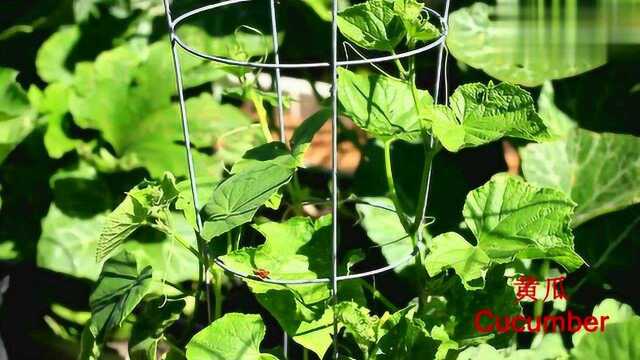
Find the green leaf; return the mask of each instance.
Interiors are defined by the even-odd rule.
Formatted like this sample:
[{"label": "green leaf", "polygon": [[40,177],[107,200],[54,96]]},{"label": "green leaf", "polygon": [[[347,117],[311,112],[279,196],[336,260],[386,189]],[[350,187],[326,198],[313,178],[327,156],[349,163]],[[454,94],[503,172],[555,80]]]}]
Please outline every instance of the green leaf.
[{"label": "green leaf", "polygon": [[299,164],[303,165],[304,155],[305,153],[311,145],[314,136],[321,128],[331,116],[331,109],[323,108],[306,119],[295,129],[290,142],[293,156],[294,156]]},{"label": "green leaf", "polygon": [[188,360],[212,359],[217,359],[224,360],[228,359],[249,360],[278,360],[275,356],[260,352],[260,345],[265,335],[266,330],[260,315],[251,315],[236,313],[228,313],[199,332],[188,342],[186,349],[186,356]]},{"label": "green leaf", "polygon": [[[37,245],[37,265],[43,268],[76,277],[97,280],[101,267],[94,259],[101,231],[107,221],[108,213],[99,213],[91,217],[70,215],[64,212],[53,203],[47,215],[42,222],[42,233]],[[139,260],[151,265],[157,275],[175,283],[188,280],[194,280],[198,278],[198,267],[191,253],[163,234],[155,231],[138,232],[122,245],[123,249],[135,254]],[[172,212],[171,221],[174,231],[188,241],[191,246],[195,246],[196,242],[195,236],[192,228],[181,215]]]},{"label": "green leaf", "polygon": [[[576,2],[563,7],[547,7],[545,16],[528,16],[516,17],[512,15],[525,10],[517,2],[500,1],[496,7],[478,1],[471,6],[461,8],[450,15],[447,43],[452,55],[460,62],[482,70],[494,78],[531,87],[541,85],[548,80],[566,78],[588,71],[605,64],[607,59],[606,42],[593,40],[606,35],[606,25],[584,19],[577,15],[579,6]],[[579,30],[586,25],[594,31],[588,33]],[[575,36],[566,37],[567,33]]]},{"label": "green leaf", "polygon": [[619,323],[607,324],[605,331],[598,331],[591,333],[585,335],[571,352],[572,359],[581,360],[592,359],[596,358],[606,360],[629,360],[636,359],[640,351],[640,316],[634,316],[630,319]]},{"label": "green leaf", "polygon": [[[490,263],[490,259],[487,255],[481,248],[471,245],[461,236],[453,231],[436,236],[429,244],[429,252],[426,257],[425,263],[429,276],[433,277],[437,275],[448,268],[452,268],[461,279],[466,290],[474,290],[484,288],[484,280],[488,267]],[[474,282],[478,279],[481,279],[480,283]]]},{"label": "green leaf", "polygon": [[[222,261],[233,269],[250,274],[259,269],[268,270],[270,278],[279,279],[312,279],[328,277],[330,273],[330,250],[331,216],[326,216],[316,220],[304,217],[294,217],[282,223],[267,222],[253,227],[265,237],[265,243],[256,248],[246,247],[232,252],[222,257]],[[313,284],[291,287],[291,291],[299,295],[299,299],[305,304],[311,304],[326,300],[329,296],[329,289],[327,284]],[[271,289],[283,289],[278,285],[251,284],[252,290],[256,292],[265,292]]]},{"label": "green leaf", "polygon": [[[253,275],[255,270],[265,270],[269,272],[269,277],[276,279],[310,279],[330,276],[330,242],[331,220],[328,215],[315,221],[309,218],[297,217],[292,218],[283,223],[269,222],[254,226],[266,239],[265,243],[255,248],[243,248],[221,257],[222,261],[233,269]],[[324,305],[330,294],[328,284],[312,284],[287,287],[248,280],[248,284],[260,303],[273,315],[293,340],[316,353],[321,359],[331,343],[332,325],[332,310]]]},{"label": "green leaf", "polygon": [[440,34],[439,30],[432,24],[428,20],[428,15],[425,19],[423,12],[424,5],[416,0],[395,0],[393,4],[393,8],[395,12],[401,19],[410,42],[425,41],[431,40],[439,36]]},{"label": "green leaf", "polygon": [[123,252],[106,261],[103,267],[95,289],[89,299],[92,315],[90,323],[91,334],[99,341],[104,338],[105,334],[121,325],[134,309],[151,290],[152,270],[150,266],[139,268],[136,258],[128,252]]},{"label": "green leaf", "polygon": [[58,82],[68,84],[72,82],[73,78],[73,74],[65,65],[70,54],[80,39],[81,33],[79,26],[69,26],[63,27],[48,38],[39,49],[36,57],[35,64],[37,71],[39,77],[46,82],[51,83]]},{"label": "green leaf", "polygon": [[548,128],[550,133],[555,137],[563,137],[574,128],[577,126],[576,122],[570,118],[554,104],[554,89],[551,82],[547,81],[543,86],[538,99],[538,113]]},{"label": "green leaf", "polygon": [[[411,239],[405,231],[396,213],[392,201],[386,198],[379,197],[375,198],[362,198],[367,203],[356,204],[356,208],[361,218],[361,223],[366,231],[368,236],[376,245],[380,246],[383,255],[389,264],[394,264],[411,254],[413,247]],[[409,264],[401,264],[393,270],[400,273]]]},{"label": "green leaf", "polygon": [[[331,7],[332,3],[331,0],[302,0],[302,2],[311,8],[322,20],[327,22],[331,22],[332,18],[331,11]],[[338,9],[342,9],[348,7],[350,2],[349,0],[338,0]]]},{"label": "green leaf", "polygon": [[504,174],[497,174],[486,184],[470,192],[467,196],[463,211],[465,222],[478,240],[478,246],[494,261],[500,263],[511,262],[514,258],[527,259],[552,259],[570,271],[574,271],[584,263],[581,257],[574,251],[573,234],[571,230],[571,222],[575,203],[560,191],[549,188],[540,188],[530,184],[517,177]]},{"label": "green leaf", "polygon": [[16,80],[18,72],[12,69],[4,68],[0,67],[0,165],[12,150],[32,131],[35,126],[35,111],[32,110],[26,93]]},{"label": "green leaf", "polygon": [[370,310],[353,302],[342,302],[336,305],[336,315],[339,322],[345,328],[345,332],[353,336],[358,346],[363,353],[363,357],[367,359],[369,350],[372,345],[376,344],[381,335],[380,332],[381,319],[377,316],[369,314]]},{"label": "green leaf", "polygon": [[371,50],[393,51],[405,35],[403,24],[400,18],[393,9],[393,1],[385,0],[368,0],[366,2],[352,6],[342,11],[338,15],[338,26],[342,34],[349,40],[360,47]]},{"label": "green leaf", "polygon": [[273,143],[264,145],[246,153],[244,159],[236,164],[232,170],[232,176],[220,182],[213,190],[211,197],[202,210],[202,219],[204,224],[202,237],[209,240],[251,220],[259,208],[263,205],[283,186],[289,182],[295,171],[296,162],[292,155],[282,150],[284,145],[277,145]]},{"label": "green leaf", "polygon": [[166,299],[162,297],[156,298],[146,303],[142,312],[133,326],[130,339],[128,343],[129,351],[130,360],[156,360],[157,356],[158,344],[162,338],[164,331],[178,319],[186,303],[183,299]]},{"label": "green leaf", "polygon": [[[607,317],[606,326],[617,323],[625,322],[631,320],[636,315],[631,306],[620,302],[614,299],[609,298],[604,300],[599,304],[595,306],[592,315],[597,318],[600,323],[602,315]],[[574,347],[577,347],[582,339],[589,334],[582,326],[580,330],[572,335],[572,340]]]},{"label": "green leaf", "polygon": [[[137,165],[146,167],[154,177],[160,177],[164,171],[170,171],[178,176],[186,175],[182,129],[180,125],[180,113],[177,104],[171,102],[171,97],[176,91],[171,58],[166,56],[169,50],[167,41],[161,41],[141,50],[130,44],[101,53],[94,63],[77,63],[73,84],[73,91],[70,98],[70,109],[75,122],[81,127],[99,130],[104,139],[112,145],[118,157],[128,158]],[[246,127],[251,124],[251,120],[237,109],[216,103],[210,94],[204,94],[187,100],[187,114],[195,146],[212,148],[222,135],[234,129]],[[222,169],[221,160],[198,151],[193,151],[197,167],[209,175],[219,175]],[[210,77],[200,75],[187,82],[190,71],[198,71],[202,62],[192,60],[183,63],[186,89],[206,82]]]},{"label": "green leaf", "polygon": [[573,226],[576,227],[595,217],[627,207],[640,202],[640,185],[637,180],[640,176],[640,138],[634,136],[608,133],[600,134],[580,129],[576,129],[569,132],[565,139],[541,144],[531,144],[521,150],[523,172],[526,179],[536,185],[558,188],[570,196],[578,205]]},{"label": "green leaf", "polygon": [[[394,79],[381,75],[361,75],[339,67],[338,89],[341,112],[355,122],[358,127],[377,137],[384,139],[397,137],[405,139],[411,139],[419,136],[421,130],[419,113],[414,102],[410,83]],[[417,89],[417,101],[420,107],[432,106],[433,100],[427,91]]]},{"label": "green leaf", "polygon": [[85,278],[93,280],[97,279],[100,272],[100,267],[95,260],[96,247],[100,229],[104,221],[104,216],[98,216],[87,219],[77,218],[66,216],[56,205],[52,205],[42,223],[42,234],[37,245],[37,263],[39,267],[81,278]]},{"label": "green leaf", "polygon": [[139,228],[146,225],[161,225],[168,227],[169,206],[173,203],[178,194],[173,174],[165,173],[164,177],[159,183],[144,182],[129,191],[123,202],[108,216],[106,224],[101,232],[96,253],[96,258],[98,262],[102,261],[118,248],[131,234]]},{"label": "green leaf", "polygon": [[440,106],[427,107],[425,116],[433,128],[433,132],[447,150],[455,152],[463,148],[479,146],[492,142],[506,136],[520,138],[535,141],[541,141],[549,139],[550,135],[545,124],[536,112],[533,100],[527,92],[517,86],[506,83],[495,85],[491,82],[487,85],[476,83],[466,84],[458,87],[450,99],[450,107]]},{"label": "green leaf", "polygon": [[438,342],[432,338],[426,328],[424,323],[421,319],[413,317],[413,313],[404,309],[396,313],[382,325],[386,328],[386,333],[381,337],[377,345],[380,353],[376,358],[386,360],[406,358],[415,359],[435,359],[438,347]]},{"label": "green leaf", "polygon": [[311,309],[300,303],[297,296],[291,290],[279,290],[271,289],[265,292],[260,292],[257,286],[253,285],[249,282],[254,292],[258,291],[256,297],[259,303],[271,313],[285,332],[297,343],[313,352],[322,360],[327,350],[332,345],[333,323],[333,312],[331,308],[324,303],[319,303]]}]

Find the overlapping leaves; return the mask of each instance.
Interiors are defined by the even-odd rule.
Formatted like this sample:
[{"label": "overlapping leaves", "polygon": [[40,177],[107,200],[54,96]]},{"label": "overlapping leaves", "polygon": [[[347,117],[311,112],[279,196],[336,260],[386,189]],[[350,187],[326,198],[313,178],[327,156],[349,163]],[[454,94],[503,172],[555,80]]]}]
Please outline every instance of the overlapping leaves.
[{"label": "overlapping leaves", "polygon": [[[271,279],[312,279],[328,277],[330,272],[330,244],[331,218],[326,216],[317,220],[300,217],[294,217],[282,223],[270,222],[254,226],[266,239],[264,244],[255,248],[247,247],[232,252],[220,258],[224,263],[235,270],[251,275],[266,270]],[[248,280],[248,284],[256,295],[260,303],[270,311],[280,324],[295,341],[312,350],[321,358],[331,343],[332,326],[332,313],[330,308],[325,308],[324,303],[330,296],[327,283],[300,285],[289,287]]]}]

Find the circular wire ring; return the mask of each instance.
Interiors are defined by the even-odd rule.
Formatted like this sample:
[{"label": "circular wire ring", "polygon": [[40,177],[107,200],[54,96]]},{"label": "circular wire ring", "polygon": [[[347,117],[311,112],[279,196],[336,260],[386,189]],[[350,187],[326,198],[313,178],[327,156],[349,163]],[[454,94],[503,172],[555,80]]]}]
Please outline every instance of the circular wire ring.
[{"label": "circular wire ring", "polygon": [[[217,266],[239,278],[251,280],[266,283],[282,285],[296,285],[313,284],[330,283],[332,278],[297,279],[279,279],[263,278],[259,276],[242,272],[235,270],[227,265],[218,257],[212,260]],[[416,256],[424,245],[419,243],[413,247],[412,252],[400,260],[392,264],[379,268],[363,272],[339,276],[336,277],[337,282],[367,277],[386,272],[406,263]],[[361,199],[346,199],[344,202],[356,203],[374,207],[395,213],[394,209],[388,208],[381,205],[374,204]]]},{"label": "circular wire ring", "polygon": [[[330,278],[298,279],[291,279],[287,280],[283,279],[279,279],[263,278],[253,274],[249,274],[235,270],[226,265],[218,256],[212,261],[221,268],[237,277],[241,278],[265,283],[283,285],[293,285],[316,284],[329,283],[333,280]],[[404,258],[392,264],[376,269],[364,272],[338,276],[336,278],[337,282],[367,277],[379,274],[393,269],[407,262],[416,256],[419,252],[423,245],[419,242],[413,249],[411,253]]]},{"label": "circular wire ring", "polygon": [[[174,20],[170,22],[172,40],[187,52],[195,56],[223,64],[264,69],[292,69],[309,68],[330,67],[332,63],[328,62],[298,63],[284,63],[276,64],[234,60],[229,58],[208,54],[193,48],[188,45],[180,38],[176,32],[177,27],[187,19],[200,13],[229,5],[248,2],[253,0],[229,0],[200,7],[185,13],[179,16]],[[448,30],[448,26],[441,15],[437,12],[427,7],[423,8],[439,20],[441,28],[440,36],[435,40],[421,47],[411,50],[393,55],[381,56],[368,59],[360,59],[337,61],[336,66],[343,66],[379,63],[410,57],[437,47],[445,41]]]}]

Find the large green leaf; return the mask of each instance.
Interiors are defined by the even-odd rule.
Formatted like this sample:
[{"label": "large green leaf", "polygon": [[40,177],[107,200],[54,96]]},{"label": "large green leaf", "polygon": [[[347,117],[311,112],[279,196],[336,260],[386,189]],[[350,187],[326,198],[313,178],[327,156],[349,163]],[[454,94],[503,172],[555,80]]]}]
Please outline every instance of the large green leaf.
[{"label": "large green leaf", "polygon": [[[359,127],[373,135],[384,139],[393,137],[414,138],[420,135],[420,115],[414,102],[410,83],[380,75],[360,75],[340,67],[338,71],[339,76],[338,83],[339,100],[342,113],[353,120]],[[420,107],[428,107],[434,102],[428,91],[417,90],[417,101]]]},{"label": "large green leaf", "polygon": [[[412,241],[404,229],[396,213],[392,201],[386,198],[380,197],[368,197],[361,199],[365,202],[361,204],[356,204],[356,208],[361,218],[361,223],[367,233],[367,235],[375,244],[379,246],[382,253],[389,264],[394,264],[410,255],[413,249]],[[401,264],[393,270],[399,272],[406,268],[408,264]]]},{"label": "large green leaf", "polygon": [[124,201],[107,217],[107,222],[100,235],[96,253],[97,262],[104,260],[138,229],[147,225],[159,225],[169,228],[169,208],[178,196],[174,176],[166,172],[163,179],[157,183],[145,181],[128,192]]},{"label": "large green leaf", "polygon": [[[255,248],[247,247],[234,251],[220,258],[224,263],[236,270],[251,274],[258,270],[268,270],[270,278],[279,279],[316,279],[330,276],[330,264],[331,216],[326,216],[315,221],[305,217],[294,217],[282,223],[269,222],[253,226],[265,237],[265,243]],[[290,290],[300,294],[303,303],[310,304],[325,300],[329,297],[329,289],[327,284],[297,285]],[[283,287],[276,285],[267,285],[259,286],[255,285],[251,287],[256,291],[263,292],[269,289],[280,289]]]},{"label": "large green leaf", "polygon": [[273,196],[283,186],[288,183],[295,171],[297,163],[294,157],[285,149],[283,144],[270,143],[248,151],[242,160],[237,163],[232,170],[232,175],[219,183],[213,190],[211,197],[202,210],[202,218],[204,225],[202,237],[209,240],[251,220],[259,208]]},{"label": "large green leaf", "polygon": [[[283,223],[269,222],[254,226],[266,239],[265,243],[255,248],[243,248],[221,257],[222,261],[235,270],[251,274],[259,270],[266,270],[272,279],[312,279],[330,276],[330,244],[331,218],[326,216],[315,221],[309,218],[297,217],[292,218]],[[294,340],[322,357],[331,343],[332,325],[332,311],[323,307],[330,295],[328,284],[295,285],[286,287],[249,280],[248,284],[257,297],[259,302],[277,319],[280,324]]]},{"label": "large green leaf", "polygon": [[[636,315],[631,307],[614,299],[609,298],[604,300],[599,304],[595,306],[592,314],[600,323],[602,315],[607,317],[606,326],[617,323],[625,322],[633,319]],[[577,347],[582,339],[589,333],[582,327],[572,335],[572,342],[575,348]]]},{"label": "large green leaf", "polygon": [[584,261],[574,250],[573,235],[570,227],[575,203],[560,191],[550,188],[541,188],[527,183],[517,177],[499,173],[484,185],[468,193],[463,212],[465,221],[478,240],[478,246],[495,262],[509,262],[515,258],[526,259],[552,259],[570,271],[574,271],[582,265]]},{"label": "large green leaf", "polygon": [[528,93],[517,86],[506,83],[495,85],[491,82],[487,85],[476,83],[466,84],[458,87],[450,99],[450,107],[438,105],[426,108],[425,115],[433,128],[433,132],[447,150],[455,152],[463,148],[479,146],[507,136],[536,141],[540,141],[548,139],[550,135],[545,124],[535,111],[534,101]]},{"label": "large green leaf", "polygon": [[35,111],[32,110],[26,93],[16,80],[18,72],[14,70],[0,67],[0,165],[8,155],[33,129],[35,125]]},{"label": "large green leaf", "polygon": [[92,315],[90,322],[90,329],[93,336],[100,341],[106,333],[120,326],[133,310],[150,291],[152,283],[152,269],[149,265],[143,268],[139,267],[136,258],[128,252],[123,252],[106,261],[103,267],[95,289],[89,299]]},{"label": "large green leaf", "polygon": [[634,316],[626,321],[611,324],[607,324],[605,331],[597,331],[585,335],[571,352],[572,359],[581,360],[593,359],[614,360],[628,360],[637,359],[640,353],[640,316]]},{"label": "large green leaf", "polygon": [[557,188],[569,195],[578,204],[573,225],[575,227],[595,217],[624,208],[639,202],[640,198],[640,138],[630,135],[626,135],[606,133],[600,134],[580,129],[576,129],[569,132],[565,139],[541,144],[531,144],[521,150],[523,173],[527,180],[538,185]]},{"label": "large green leaf", "polygon": [[[455,58],[502,81],[507,81],[527,86],[539,86],[547,80],[569,77],[591,70],[606,63],[606,24],[599,23],[603,18],[579,16],[579,3],[570,3],[559,6],[536,8],[534,13],[528,12],[528,7],[520,3],[506,0],[498,0],[496,7],[480,2],[457,10],[450,15],[447,45]],[[584,27],[591,28],[590,32],[580,31]],[[519,16],[512,15],[525,12]]]},{"label": "large green leaf", "polygon": [[[425,259],[426,268],[430,276],[434,276],[449,268],[453,268],[462,281],[466,289],[471,290],[479,289],[484,287],[484,279],[491,259],[487,255],[481,248],[474,246],[469,243],[461,236],[454,232],[449,232],[437,236],[430,241],[429,246],[429,252]],[[482,280],[478,283],[474,282],[478,279]]]},{"label": "large green leaf", "polygon": [[338,26],[341,32],[344,36],[355,44],[366,49],[372,50],[393,51],[400,42],[404,36],[405,32],[402,21],[393,8],[393,1],[387,0],[368,0],[366,2],[352,6],[342,11],[338,15]]},{"label": "large green leaf", "polygon": [[186,349],[186,356],[188,360],[214,359],[225,360],[229,359],[248,360],[278,360],[275,356],[260,352],[260,345],[265,335],[266,330],[261,318],[259,315],[252,315],[236,313],[229,313],[214,322],[207,327],[196,334],[189,342]]}]

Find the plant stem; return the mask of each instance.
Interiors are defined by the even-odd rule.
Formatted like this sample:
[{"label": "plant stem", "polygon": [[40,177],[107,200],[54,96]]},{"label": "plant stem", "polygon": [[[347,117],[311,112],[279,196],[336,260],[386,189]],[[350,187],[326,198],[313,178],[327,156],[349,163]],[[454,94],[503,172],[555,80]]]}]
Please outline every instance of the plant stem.
[{"label": "plant stem", "polygon": [[[534,305],[534,318],[537,318],[538,316],[542,316],[544,309],[544,299],[537,299]],[[539,270],[539,278],[542,279],[546,279],[549,269],[550,265],[549,260],[543,260]]]},{"label": "plant stem", "polygon": [[402,209],[401,205],[396,193],[391,164],[391,146],[394,141],[395,140],[391,139],[384,142],[384,148],[385,170],[387,183],[389,190],[389,195],[393,202],[396,212],[401,223],[406,232],[410,235],[410,225],[408,220],[405,214]]},{"label": "plant stem", "polygon": [[393,312],[399,311],[398,310],[398,308],[388,299],[379,291],[366,281],[361,279],[361,282],[364,288],[365,288],[370,292],[374,299],[378,300],[379,301],[389,310]]},{"label": "plant stem", "polygon": [[215,277],[214,290],[214,320],[220,318],[222,314],[222,305],[223,301],[222,288],[222,272],[215,268],[214,273]]},{"label": "plant stem", "polygon": [[249,95],[254,106],[256,110],[263,134],[267,142],[272,142],[273,140],[269,127],[267,113],[265,109],[263,104],[262,97],[252,90],[251,89]]}]

